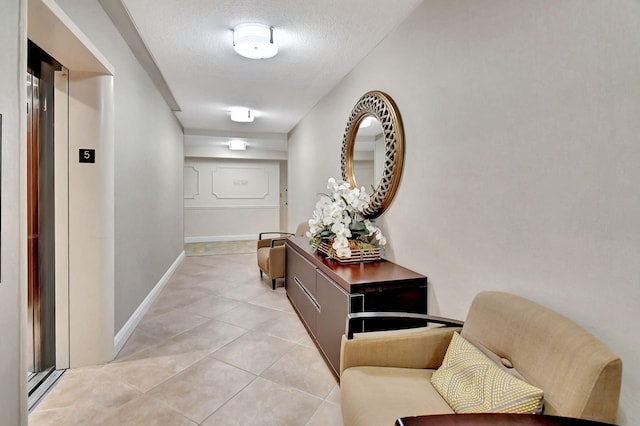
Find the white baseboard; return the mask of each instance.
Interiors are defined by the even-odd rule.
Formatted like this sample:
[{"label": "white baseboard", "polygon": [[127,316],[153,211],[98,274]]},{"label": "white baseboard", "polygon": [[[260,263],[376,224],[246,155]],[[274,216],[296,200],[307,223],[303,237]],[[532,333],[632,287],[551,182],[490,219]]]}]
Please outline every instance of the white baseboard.
[{"label": "white baseboard", "polygon": [[246,235],[241,235],[219,236],[207,236],[185,237],[184,240],[185,243],[191,243],[214,242],[239,241],[250,240],[257,240],[259,235],[253,234],[248,234]]},{"label": "white baseboard", "polygon": [[154,287],[125,324],[118,332],[115,336],[114,341],[114,359],[120,351],[154,301],[165,286],[179,265],[185,257],[185,251],[182,251],[170,267],[159,281]]}]

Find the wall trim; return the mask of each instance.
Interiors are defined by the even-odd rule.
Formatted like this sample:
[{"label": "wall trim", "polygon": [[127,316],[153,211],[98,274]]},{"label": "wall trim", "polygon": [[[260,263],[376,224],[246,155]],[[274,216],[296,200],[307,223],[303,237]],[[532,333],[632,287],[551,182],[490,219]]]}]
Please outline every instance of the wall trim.
[{"label": "wall trim", "polygon": [[185,251],[183,250],[158,282],[120,330],[116,333],[114,340],[114,358],[115,358],[142,319],[144,315],[158,296],[185,257]]},{"label": "wall trim", "polygon": [[87,71],[101,74],[114,75],[115,68],[54,0],[28,0],[28,37],[41,48],[52,55],[70,71]]},{"label": "wall trim", "polygon": [[[200,195],[200,171],[194,166],[184,166],[183,169],[183,174],[185,174],[187,173],[185,173],[187,169],[192,169],[195,174],[195,188],[191,191],[190,195],[186,195],[186,190],[183,190],[184,193],[183,198],[186,199],[194,199],[197,197],[196,196]],[[185,180],[183,175],[183,181]]]},{"label": "wall trim", "polygon": [[[264,167],[214,167],[211,174],[212,195],[219,199],[265,199],[269,194],[269,171]],[[264,179],[256,179],[264,185],[264,188],[252,188],[257,189],[257,193],[240,195],[223,194],[220,189],[225,189],[229,190],[229,188],[225,188],[223,184],[219,189],[217,177],[221,172],[226,170],[231,170],[249,172],[261,172],[265,175]],[[240,185],[249,187],[252,181],[251,176],[244,176],[244,179],[233,179],[233,185]]]},{"label": "wall trim", "polygon": [[280,205],[248,205],[218,206],[214,206],[208,205],[210,206],[184,206],[184,210],[244,210],[267,209],[272,210],[276,209],[280,209]]},{"label": "wall trim", "polygon": [[221,242],[234,241],[257,240],[258,236],[255,234],[249,234],[245,235],[239,235],[217,236],[203,236],[185,237],[184,240],[185,243],[190,243],[213,242]]},{"label": "wall trim", "polygon": [[126,6],[122,0],[111,1],[103,0],[98,0],[100,4],[137,59],[172,111],[182,111],[164,78],[147,46],[141,37],[134,23]]}]

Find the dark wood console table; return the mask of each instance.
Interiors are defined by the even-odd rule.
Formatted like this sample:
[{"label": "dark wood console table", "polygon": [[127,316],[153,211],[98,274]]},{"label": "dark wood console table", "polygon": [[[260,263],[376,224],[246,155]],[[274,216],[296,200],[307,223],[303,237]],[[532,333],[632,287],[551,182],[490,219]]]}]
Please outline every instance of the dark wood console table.
[{"label": "dark wood console table", "polygon": [[579,419],[563,417],[540,415],[512,414],[483,413],[481,414],[459,414],[437,415],[410,417],[401,418],[396,421],[396,426],[517,426],[614,426],[607,423],[597,422]]},{"label": "dark wood console table", "polygon": [[[386,260],[353,264],[344,264],[326,258],[316,253],[305,237],[292,237],[286,241],[286,265],[285,284],[288,297],[336,374],[339,374],[341,336],[345,333],[346,316],[350,313],[373,311],[381,311],[427,313],[427,277]],[[380,329],[374,324],[368,325],[367,330]],[[393,328],[393,324],[386,323],[383,328]]]}]

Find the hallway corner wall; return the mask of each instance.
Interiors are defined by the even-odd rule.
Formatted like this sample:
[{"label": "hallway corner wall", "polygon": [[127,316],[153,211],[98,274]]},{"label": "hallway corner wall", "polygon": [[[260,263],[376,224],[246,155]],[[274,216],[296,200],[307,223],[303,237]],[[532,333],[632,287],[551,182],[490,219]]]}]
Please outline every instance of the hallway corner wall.
[{"label": "hallway corner wall", "polygon": [[26,235],[26,222],[20,219],[21,206],[26,207],[26,199],[21,197],[20,188],[24,188],[25,182],[19,165],[26,152],[26,103],[20,100],[26,99],[26,85],[22,84],[24,73],[18,70],[26,70],[26,1],[4,2],[0,16],[0,43],[3,47],[0,64],[0,110],[2,117],[1,176],[0,203],[1,230],[0,239],[0,326],[2,330],[2,339],[0,339],[0,408],[3,423],[14,425],[27,425],[25,370],[27,365],[22,358],[24,344],[25,322],[20,319],[26,316],[26,297],[23,292],[24,275],[25,267],[19,262],[25,258],[19,254],[26,250],[20,243],[22,236]]},{"label": "hallway corner wall", "polygon": [[178,121],[97,0],[79,2],[72,0],[57,0],[57,3],[114,67],[113,89],[115,134],[114,139],[114,253],[114,332],[121,330],[183,251],[183,131]]},{"label": "hallway corner wall", "polygon": [[[110,361],[113,355],[114,317],[114,165],[113,76],[93,73],[70,71],[69,80],[69,135],[69,250],[69,359],[71,368]],[[95,163],[79,163],[78,151],[93,148],[96,156]]]}]

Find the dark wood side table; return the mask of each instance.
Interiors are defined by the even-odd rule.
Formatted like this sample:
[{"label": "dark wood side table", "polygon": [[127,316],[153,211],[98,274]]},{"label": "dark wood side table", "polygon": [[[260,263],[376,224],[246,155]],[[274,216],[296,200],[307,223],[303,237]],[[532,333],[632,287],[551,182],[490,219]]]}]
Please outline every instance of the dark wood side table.
[{"label": "dark wood side table", "polygon": [[395,423],[396,426],[517,426],[614,426],[612,424],[572,418],[553,416],[521,414],[510,414],[482,413],[480,414],[457,414],[435,415],[399,418]]}]

